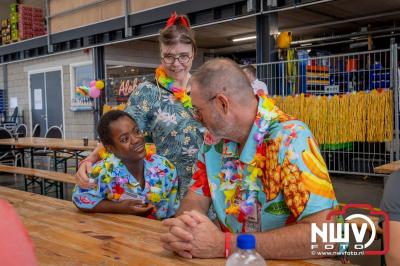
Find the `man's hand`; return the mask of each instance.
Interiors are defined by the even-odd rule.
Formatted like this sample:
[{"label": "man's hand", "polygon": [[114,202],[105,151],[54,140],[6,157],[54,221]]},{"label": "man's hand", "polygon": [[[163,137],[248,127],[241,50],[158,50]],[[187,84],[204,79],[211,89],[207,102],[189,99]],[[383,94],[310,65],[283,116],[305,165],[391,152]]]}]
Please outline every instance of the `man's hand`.
[{"label": "man's hand", "polygon": [[176,218],[164,220],[163,224],[170,227],[169,233],[165,234],[160,238],[163,243],[163,247],[167,250],[172,251],[183,257],[188,258],[196,257],[203,258],[208,258],[223,257],[224,253],[224,244],[225,238],[224,233],[217,228],[208,217],[196,211],[189,211]]},{"label": "man's hand", "polygon": [[92,172],[92,162],[90,161],[84,161],[80,166],[76,174],[75,173],[75,178],[77,182],[80,187],[85,189],[92,188],[96,186],[96,185],[95,181],[94,183],[92,178],[91,180],[88,175]]},{"label": "man's hand", "polygon": [[192,258],[192,254],[190,253],[192,249],[192,245],[190,243],[191,240],[193,240],[192,230],[197,226],[198,222],[189,215],[184,214],[175,218],[166,219],[162,222],[164,226],[169,226],[169,232],[161,236],[161,240],[163,244],[164,249],[174,252],[181,256],[185,258]]},{"label": "man's hand", "polygon": [[225,234],[221,231],[218,228],[208,217],[196,211],[192,211],[188,212],[185,212],[185,215],[188,215],[199,223],[197,226],[193,228],[192,233],[193,239],[190,243],[192,244],[192,249],[191,253],[194,257],[203,258],[211,258],[224,257],[225,241]]},{"label": "man's hand", "polygon": [[121,213],[131,214],[133,215],[145,217],[151,214],[153,210],[154,206],[150,204],[149,205],[143,204],[143,202],[139,200],[132,200],[128,199],[130,200],[124,200],[120,202],[118,202],[118,209],[119,207]]}]

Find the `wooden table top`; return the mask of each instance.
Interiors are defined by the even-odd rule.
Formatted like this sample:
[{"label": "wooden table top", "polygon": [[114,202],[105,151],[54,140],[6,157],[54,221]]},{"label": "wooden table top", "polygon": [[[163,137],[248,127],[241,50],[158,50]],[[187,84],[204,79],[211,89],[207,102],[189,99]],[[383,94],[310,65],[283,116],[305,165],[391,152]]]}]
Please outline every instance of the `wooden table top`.
[{"label": "wooden table top", "polygon": [[[36,247],[36,254],[40,265],[161,265],[165,266],[180,265],[208,265],[225,266],[226,259],[198,259],[186,260],[164,250],[159,239],[161,234],[168,230],[157,221],[129,215],[103,214],[89,214],[81,212],[70,202],[4,187],[0,187],[0,198],[7,200],[14,206]],[[268,261],[268,266],[289,265],[336,265],[340,262],[330,259],[317,259],[313,260],[303,260],[281,261],[274,260]]]},{"label": "wooden table top", "polygon": [[394,161],[390,163],[376,167],[373,169],[375,173],[384,174],[390,174],[394,172],[400,171],[400,160],[398,161]]},{"label": "wooden table top", "polygon": [[82,139],[63,139],[45,138],[27,137],[23,137],[25,138],[20,138],[16,141],[15,139],[0,139],[0,145],[11,145],[22,148],[46,148],[60,150],[70,150],[83,151],[94,150],[96,147],[98,142],[94,140],[89,140],[89,145],[84,147]]}]

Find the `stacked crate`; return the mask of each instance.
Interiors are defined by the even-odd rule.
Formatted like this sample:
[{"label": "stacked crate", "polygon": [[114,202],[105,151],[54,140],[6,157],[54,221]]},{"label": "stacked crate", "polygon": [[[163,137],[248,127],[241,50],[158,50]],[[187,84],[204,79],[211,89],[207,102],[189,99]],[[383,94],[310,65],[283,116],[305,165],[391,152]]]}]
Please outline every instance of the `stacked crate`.
[{"label": "stacked crate", "polygon": [[33,37],[40,36],[45,34],[44,17],[42,8],[33,7],[28,5],[18,4],[11,4],[10,7],[11,37],[12,41],[24,40],[29,39]]},{"label": "stacked crate", "polygon": [[33,7],[32,10],[32,23],[33,37],[40,36],[46,34],[45,29],[44,20],[44,16],[43,9],[41,8]]},{"label": "stacked crate", "polygon": [[11,37],[12,41],[18,41],[19,39],[19,31],[18,29],[19,27],[18,23],[19,19],[18,12],[17,8],[19,6],[16,4],[11,4],[10,7],[10,19],[11,33]]},{"label": "stacked crate", "polygon": [[18,35],[20,40],[24,40],[29,39],[33,37],[32,13],[32,7],[30,6],[23,5],[19,5],[17,6],[18,12],[18,29],[19,33]]},{"label": "stacked crate", "polygon": [[11,42],[11,27],[9,19],[2,19],[1,22],[1,45],[8,44]]}]

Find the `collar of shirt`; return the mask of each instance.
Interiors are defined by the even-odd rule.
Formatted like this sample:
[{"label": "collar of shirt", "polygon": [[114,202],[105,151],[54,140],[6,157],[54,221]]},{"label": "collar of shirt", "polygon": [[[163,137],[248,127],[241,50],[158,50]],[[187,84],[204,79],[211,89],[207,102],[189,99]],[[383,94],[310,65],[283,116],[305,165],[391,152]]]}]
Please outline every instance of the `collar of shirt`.
[{"label": "collar of shirt", "polygon": [[260,131],[260,128],[265,131],[268,130],[270,124],[268,122],[264,125],[257,125],[257,119],[262,115],[273,118],[275,116],[271,114],[268,114],[273,112],[268,110],[265,106],[265,101],[270,99],[258,97],[258,105],[257,114],[250,132],[240,155],[238,155],[238,143],[231,141],[227,140],[223,140],[224,142],[224,147],[223,149],[225,158],[235,157],[239,157],[240,161],[246,164],[250,164],[252,161],[256,153],[256,147],[258,143],[255,138],[255,134]]},{"label": "collar of shirt", "polygon": [[[134,186],[140,185],[137,179],[131,174],[127,168],[119,158],[112,154],[105,161],[106,168],[107,168],[107,164],[111,164],[113,165],[111,171],[107,169],[107,174],[113,179],[117,179],[119,178],[123,179],[127,178],[128,183]],[[147,171],[150,166],[151,168],[151,162],[147,161],[145,157],[144,159],[144,174],[145,184],[147,184],[149,180],[148,171]]]}]

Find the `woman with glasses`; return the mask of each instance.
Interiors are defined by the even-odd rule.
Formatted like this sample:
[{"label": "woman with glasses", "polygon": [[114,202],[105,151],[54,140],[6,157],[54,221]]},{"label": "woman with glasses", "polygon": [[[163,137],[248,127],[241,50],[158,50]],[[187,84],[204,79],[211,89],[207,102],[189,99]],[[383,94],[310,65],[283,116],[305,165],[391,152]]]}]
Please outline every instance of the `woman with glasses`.
[{"label": "woman with glasses", "polygon": [[[200,124],[194,119],[190,96],[190,92],[185,88],[190,77],[190,71],[197,48],[195,42],[194,33],[190,28],[188,19],[184,16],[177,16],[175,12],[169,19],[165,27],[160,33],[159,39],[161,58],[161,64],[156,70],[156,79],[152,82],[143,82],[131,95],[125,111],[135,119],[140,127],[156,146],[157,154],[166,157],[176,166],[179,179],[179,191],[181,199],[186,192],[192,175],[192,167],[196,159],[198,150],[203,140],[200,130]],[[99,161],[98,148],[82,162],[76,176],[81,187],[92,187],[95,185],[86,174],[91,172],[93,162]]]}]

